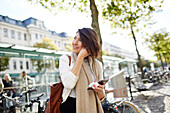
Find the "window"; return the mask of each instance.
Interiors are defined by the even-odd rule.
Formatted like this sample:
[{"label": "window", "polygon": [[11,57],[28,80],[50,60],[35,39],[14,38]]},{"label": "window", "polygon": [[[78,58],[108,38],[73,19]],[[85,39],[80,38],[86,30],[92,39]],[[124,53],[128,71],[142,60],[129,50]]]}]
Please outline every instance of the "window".
[{"label": "window", "polygon": [[13,61],[13,67],[14,71],[16,68],[17,70],[16,61]]},{"label": "window", "polygon": [[18,32],[18,39],[21,40],[21,32]]},{"label": "window", "polygon": [[11,30],[11,38],[15,38],[15,35],[14,30]]},{"label": "window", "polygon": [[32,35],[30,33],[30,41],[32,38],[31,37]]},{"label": "window", "polygon": [[22,25],[22,22],[20,21],[17,23],[20,25]]},{"label": "window", "polygon": [[9,23],[14,24],[16,24],[16,21],[14,20],[9,19]]},{"label": "window", "polygon": [[23,63],[24,62],[20,61],[20,69],[23,69]]},{"label": "window", "polygon": [[36,25],[36,20],[33,20],[32,18],[32,24]]},{"label": "window", "polygon": [[64,46],[66,47],[67,45],[65,42]]},{"label": "window", "polygon": [[29,69],[29,63],[30,62],[26,61],[26,69]]},{"label": "window", "polygon": [[41,24],[37,25],[40,27],[38,28],[42,28]]},{"label": "window", "polygon": [[36,32],[35,37],[38,41],[38,34]]},{"label": "window", "polygon": [[5,27],[4,30],[4,37],[8,37],[8,31]]},{"label": "window", "polygon": [[24,33],[24,39],[26,42],[27,38],[26,33]]},{"label": "window", "polygon": [[42,40],[42,35],[40,33],[40,37]]},{"label": "window", "polygon": [[54,40],[54,44],[56,44],[56,40]]},{"label": "window", "polygon": [[5,18],[5,21],[8,22],[9,22],[9,18]]},{"label": "window", "polygon": [[58,41],[58,47],[60,47],[60,41]]}]

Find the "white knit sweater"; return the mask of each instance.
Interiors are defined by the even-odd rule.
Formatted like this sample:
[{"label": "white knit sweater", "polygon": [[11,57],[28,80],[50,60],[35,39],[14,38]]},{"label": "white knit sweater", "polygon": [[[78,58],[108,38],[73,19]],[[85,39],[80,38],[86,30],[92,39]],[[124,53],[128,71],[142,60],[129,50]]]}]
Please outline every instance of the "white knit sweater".
[{"label": "white knit sweater", "polygon": [[64,86],[62,97],[63,98],[63,102],[65,102],[68,96],[75,97],[76,97],[76,94],[74,88],[79,77],[76,77],[71,71],[72,68],[74,64],[73,63],[72,61],[70,67],[69,64],[69,59],[67,55],[63,55],[60,57],[59,64],[59,68],[61,80]]}]

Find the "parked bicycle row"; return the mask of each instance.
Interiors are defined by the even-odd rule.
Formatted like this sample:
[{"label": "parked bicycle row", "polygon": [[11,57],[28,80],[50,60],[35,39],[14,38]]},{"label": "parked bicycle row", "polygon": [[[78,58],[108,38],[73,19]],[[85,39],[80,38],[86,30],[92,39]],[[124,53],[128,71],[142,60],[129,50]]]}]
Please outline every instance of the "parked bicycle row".
[{"label": "parked bicycle row", "polygon": [[[165,70],[163,71],[149,71],[145,72],[145,76],[144,74],[145,79],[143,79],[144,82],[153,83],[155,85],[157,85],[161,83],[163,84],[167,83],[170,77],[170,71],[169,70]],[[137,73],[137,76],[138,74],[141,78],[141,73]]]},{"label": "parked bicycle row", "polygon": [[[41,100],[41,97],[45,94],[41,94],[33,98],[32,97],[29,101],[25,101],[22,99],[28,99],[26,98],[21,98],[23,97],[30,94],[31,93],[36,91],[36,89],[28,89],[30,90],[23,91],[19,94],[21,95],[11,98],[13,97],[8,96],[6,92],[2,92],[0,95],[0,113],[24,113],[28,111],[29,112],[31,112],[33,108],[34,103],[37,103],[38,105],[37,107],[38,111],[36,112],[40,113],[44,113],[45,111],[47,100],[44,104]],[[13,104],[9,104],[10,101]]]}]

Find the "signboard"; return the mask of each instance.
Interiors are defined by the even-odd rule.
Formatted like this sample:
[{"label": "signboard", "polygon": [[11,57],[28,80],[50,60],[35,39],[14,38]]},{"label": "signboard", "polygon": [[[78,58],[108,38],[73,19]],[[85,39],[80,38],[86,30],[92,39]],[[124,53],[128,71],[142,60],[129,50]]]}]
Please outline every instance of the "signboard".
[{"label": "signboard", "polygon": [[126,81],[123,75],[124,75],[124,71],[122,71],[116,74],[111,77],[110,76],[111,85],[114,89],[114,98],[123,98],[128,97],[128,92],[126,84]]}]

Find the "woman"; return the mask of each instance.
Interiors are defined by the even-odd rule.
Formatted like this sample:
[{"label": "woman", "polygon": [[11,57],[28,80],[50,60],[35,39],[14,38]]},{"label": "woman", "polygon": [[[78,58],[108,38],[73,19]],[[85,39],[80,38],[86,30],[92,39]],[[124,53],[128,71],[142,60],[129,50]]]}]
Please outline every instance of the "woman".
[{"label": "woman", "polygon": [[104,89],[104,85],[98,85],[100,86],[94,88],[94,90],[86,90],[88,89],[88,85],[92,82],[97,81],[97,82],[103,79],[102,70],[102,64],[96,59],[98,55],[100,48],[98,41],[98,37],[97,33],[93,30],[89,28],[82,28],[84,29],[79,29],[76,34],[72,43],[73,49],[71,56],[71,64],[69,67],[69,59],[67,55],[65,55],[61,56],[59,66],[60,74],[62,82],[64,86],[63,93],[62,95],[63,101],[61,105],[61,113],[103,113],[102,107],[100,102],[105,96],[105,94],[103,90]]},{"label": "woman", "polygon": [[[4,88],[4,92],[8,95],[6,96],[11,96],[11,94],[13,91],[12,87],[11,89],[12,85],[12,80],[9,74],[5,74],[4,77],[4,79],[2,81],[5,89],[6,88],[5,90]],[[12,105],[12,100],[5,99],[4,101],[3,99],[3,103],[5,103],[5,106],[8,107]],[[14,94],[14,93],[13,92],[13,94]]]},{"label": "woman", "polygon": [[5,74],[4,77],[3,81],[4,87],[5,88],[9,88],[7,89],[4,90],[7,94],[9,97],[11,94],[11,88],[10,88],[7,87],[12,87],[12,82],[11,78],[9,74]]}]

